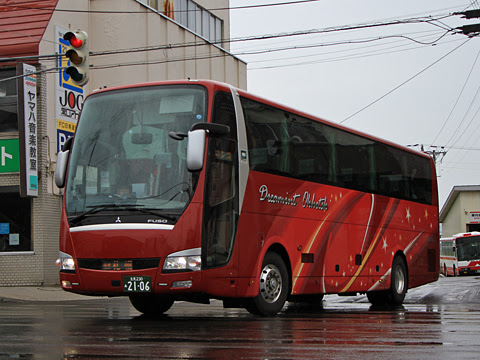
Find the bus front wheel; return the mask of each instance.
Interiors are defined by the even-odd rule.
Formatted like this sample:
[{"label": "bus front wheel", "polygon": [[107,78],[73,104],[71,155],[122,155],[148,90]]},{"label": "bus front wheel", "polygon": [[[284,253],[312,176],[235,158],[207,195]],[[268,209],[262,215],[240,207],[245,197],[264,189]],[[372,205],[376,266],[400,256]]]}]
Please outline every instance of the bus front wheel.
[{"label": "bus front wheel", "polygon": [[278,313],[283,307],[286,301],[288,295],[289,283],[288,272],[285,264],[280,255],[274,252],[270,252],[266,254],[262,264],[262,268],[259,280],[259,294],[254,298],[248,301],[246,308],[249,312],[255,315],[272,316]]},{"label": "bus front wheel", "polygon": [[138,311],[146,315],[155,316],[161,315],[170,309],[174,302],[172,299],[160,296],[150,295],[145,295],[130,295],[130,301],[134,308]]}]

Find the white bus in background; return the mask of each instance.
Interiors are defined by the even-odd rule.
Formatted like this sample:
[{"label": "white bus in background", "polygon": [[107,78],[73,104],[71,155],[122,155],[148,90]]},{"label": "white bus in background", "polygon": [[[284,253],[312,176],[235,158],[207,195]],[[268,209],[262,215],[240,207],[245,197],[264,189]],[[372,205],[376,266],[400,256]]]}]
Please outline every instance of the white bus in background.
[{"label": "white bus in background", "polygon": [[471,232],[467,233],[460,233],[447,238],[440,238],[440,266],[442,273],[446,276],[451,276],[475,274],[480,273],[480,232]]}]

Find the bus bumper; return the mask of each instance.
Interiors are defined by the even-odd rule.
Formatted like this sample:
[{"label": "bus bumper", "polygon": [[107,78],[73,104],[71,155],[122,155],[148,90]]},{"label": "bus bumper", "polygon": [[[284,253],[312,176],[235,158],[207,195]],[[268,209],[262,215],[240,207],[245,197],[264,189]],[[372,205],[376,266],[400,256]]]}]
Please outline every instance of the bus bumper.
[{"label": "bus bumper", "polygon": [[188,272],[164,274],[158,275],[158,269],[149,269],[130,271],[105,271],[80,269],[73,273],[60,273],[60,282],[63,289],[67,291],[85,295],[106,296],[128,296],[135,293],[150,293],[170,295],[201,292],[201,272]]}]

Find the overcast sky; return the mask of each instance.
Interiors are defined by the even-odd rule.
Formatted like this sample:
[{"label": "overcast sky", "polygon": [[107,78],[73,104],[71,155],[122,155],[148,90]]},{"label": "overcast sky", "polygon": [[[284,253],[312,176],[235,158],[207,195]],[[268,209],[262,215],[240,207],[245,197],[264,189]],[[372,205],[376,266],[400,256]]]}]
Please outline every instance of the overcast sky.
[{"label": "overcast sky", "polygon": [[[437,165],[441,207],[454,185],[480,185],[480,111],[480,59],[476,62],[480,49],[480,36],[471,38],[448,30],[462,26],[480,23],[480,19],[467,20],[457,16],[448,16],[454,12],[479,8],[478,1],[462,0],[321,0],[288,5],[235,9],[231,10],[231,36],[234,40],[266,35],[274,35],[270,40],[246,40],[231,43],[231,52],[248,63],[248,90],[253,93],[315,115],[403,145],[423,144],[426,150],[442,151],[441,146],[445,146],[446,156]],[[230,0],[230,8],[285,2],[289,0]],[[308,35],[295,35],[296,32],[312,32]],[[431,22],[417,22],[428,17]]]}]

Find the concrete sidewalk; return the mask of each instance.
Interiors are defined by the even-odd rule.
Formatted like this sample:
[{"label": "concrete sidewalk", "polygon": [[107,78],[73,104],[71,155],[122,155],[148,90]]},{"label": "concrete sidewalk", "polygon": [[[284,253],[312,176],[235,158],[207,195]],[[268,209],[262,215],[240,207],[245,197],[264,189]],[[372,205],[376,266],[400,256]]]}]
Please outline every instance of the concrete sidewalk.
[{"label": "concrete sidewalk", "polygon": [[100,299],[104,298],[107,299],[107,297],[95,297],[76,294],[64,291],[60,286],[25,286],[23,287],[0,287],[0,302],[8,300],[29,301],[41,301],[45,302],[52,301],[76,301]]}]

